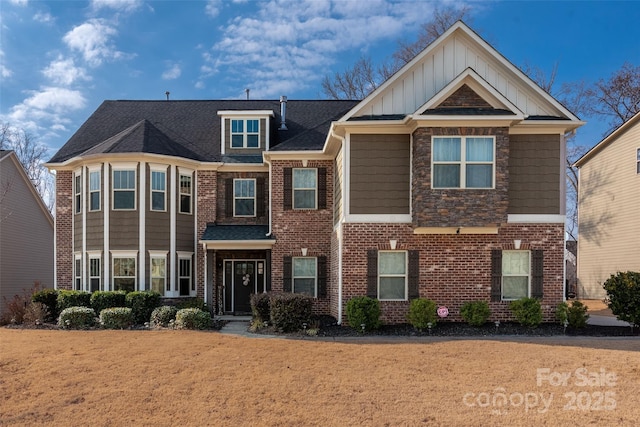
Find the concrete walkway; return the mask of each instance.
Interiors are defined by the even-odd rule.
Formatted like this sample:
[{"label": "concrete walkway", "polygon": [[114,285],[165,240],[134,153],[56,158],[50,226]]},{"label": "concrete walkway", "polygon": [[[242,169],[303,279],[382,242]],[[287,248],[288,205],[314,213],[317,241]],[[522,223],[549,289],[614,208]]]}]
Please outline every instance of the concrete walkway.
[{"label": "concrete walkway", "polygon": [[619,320],[614,316],[590,314],[589,318],[586,323],[590,325],[605,326],[617,326],[630,327],[631,325],[627,322]]}]

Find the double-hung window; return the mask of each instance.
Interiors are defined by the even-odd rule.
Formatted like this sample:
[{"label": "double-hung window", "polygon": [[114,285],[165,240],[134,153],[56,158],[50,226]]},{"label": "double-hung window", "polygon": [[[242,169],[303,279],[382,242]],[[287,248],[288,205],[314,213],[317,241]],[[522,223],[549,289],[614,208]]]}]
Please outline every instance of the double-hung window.
[{"label": "double-hung window", "polygon": [[529,296],[531,264],[529,251],[512,250],[506,250],[502,252],[502,300],[515,300]]},{"label": "double-hung window", "polygon": [[151,170],[151,211],[166,211],[166,172],[163,171]]},{"label": "double-hung window", "polygon": [[317,298],[317,258],[313,257],[294,257],[292,260],[292,271],[293,293],[303,293]]},{"label": "double-hung window", "polygon": [[432,137],[432,188],[440,188],[490,189],[494,187],[495,141],[495,137],[468,137],[457,136],[453,137]]},{"label": "double-hung window", "polygon": [[101,177],[101,172],[98,170],[94,171],[90,171],[89,176],[89,211],[100,211]]},{"label": "double-hung window", "polygon": [[256,179],[234,179],[233,183],[234,185],[234,217],[255,217],[256,201],[256,194],[255,189]]},{"label": "double-hung window", "polygon": [[317,209],[317,169],[304,169],[293,169],[293,209]]},{"label": "double-hung window", "polygon": [[191,214],[192,210],[192,174],[182,174],[182,172],[179,176],[180,197],[179,210],[180,213]]},{"label": "double-hung window", "polygon": [[136,196],[136,170],[113,170],[113,210],[135,210],[136,206],[135,202]]},{"label": "double-hung window", "polygon": [[170,290],[165,286],[167,285],[166,276],[166,254],[158,255],[153,255],[153,253],[150,257],[151,269],[151,289],[161,295],[165,296],[165,291]]},{"label": "double-hung window", "polygon": [[179,292],[180,296],[187,296],[191,294],[191,291],[195,291],[194,286],[192,282],[192,255],[179,255],[178,271],[179,273],[178,279],[179,285]]},{"label": "double-hung window", "polygon": [[77,254],[76,256],[75,254],[74,271],[74,290],[82,290],[82,260],[81,255]]},{"label": "double-hung window", "polygon": [[407,260],[407,251],[378,251],[378,296],[380,300],[407,300],[407,271],[408,267]]},{"label": "double-hung window", "polygon": [[114,256],[112,261],[113,267],[113,290],[117,290],[134,291],[136,287],[136,258],[127,256]]},{"label": "double-hung window", "polygon": [[75,175],[74,183],[75,205],[75,213],[77,214],[81,213],[82,188],[82,175],[79,173]]},{"label": "double-hung window", "polygon": [[90,292],[100,291],[101,279],[101,258],[98,256],[89,256],[89,272]]},{"label": "double-hung window", "polygon": [[260,135],[259,125],[260,121],[257,119],[231,119],[231,148],[259,148],[259,133]]}]

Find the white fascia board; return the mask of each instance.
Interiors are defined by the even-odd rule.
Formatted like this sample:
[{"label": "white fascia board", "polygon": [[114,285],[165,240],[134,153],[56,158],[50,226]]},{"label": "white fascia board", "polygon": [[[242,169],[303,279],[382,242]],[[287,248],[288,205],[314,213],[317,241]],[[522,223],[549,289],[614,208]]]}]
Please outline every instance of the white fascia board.
[{"label": "white fascia board", "polygon": [[322,150],[300,150],[298,151],[291,151],[263,152],[263,158],[269,161],[276,160],[329,160],[334,158]]},{"label": "white fascia board", "polygon": [[258,250],[272,249],[272,247],[276,242],[276,240],[259,240],[261,241],[247,240],[200,240],[199,243],[204,245],[207,249],[230,250],[255,249]]},{"label": "white fascia board", "polygon": [[100,153],[83,156],[77,156],[60,163],[46,163],[43,165],[52,170],[71,170],[77,167],[81,164],[88,163],[104,163],[137,162],[144,161],[158,163],[174,164],[194,169],[199,169],[202,164],[209,170],[223,163],[217,162],[203,162],[182,157],[169,156],[161,154],[145,153],[138,152],[136,153]]},{"label": "white fascia board", "polygon": [[533,224],[540,223],[553,223],[564,224],[566,219],[566,215],[544,214],[509,214],[507,223],[529,223]]},{"label": "white fascia board", "polygon": [[267,116],[274,117],[275,113],[271,110],[224,110],[216,112],[218,116],[240,117],[251,116]]},{"label": "white fascia board", "polygon": [[419,127],[483,127],[491,126],[498,127],[510,127],[520,120],[514,116],[468,116],[460,115],[456,116],[424,115],[419,116],[411,116],[413,123],[412,131]]},{"label": "white fascia board", "polygon": [[529,121],[522,121],[516,124],[509,129],[509,134],[553,134],[558,133],[563,135],[568,132],[572,131],[585,124],[586,122],[582,121],[560,120],[533,120]]}]

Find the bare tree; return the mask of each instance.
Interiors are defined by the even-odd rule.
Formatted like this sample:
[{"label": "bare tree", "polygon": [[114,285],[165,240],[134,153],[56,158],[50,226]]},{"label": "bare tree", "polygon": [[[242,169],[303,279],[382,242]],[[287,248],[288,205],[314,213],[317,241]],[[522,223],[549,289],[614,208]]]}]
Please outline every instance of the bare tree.
[{"label": "bare tree", "polygon": [[371,92],[377,88],[383,77],[375,67],[369,57],[360,57],[353,66],[341,73],[337,72],[331,77],[325,76],[322,82],[322,87],[324,94],[333,99],[363,99]]}]

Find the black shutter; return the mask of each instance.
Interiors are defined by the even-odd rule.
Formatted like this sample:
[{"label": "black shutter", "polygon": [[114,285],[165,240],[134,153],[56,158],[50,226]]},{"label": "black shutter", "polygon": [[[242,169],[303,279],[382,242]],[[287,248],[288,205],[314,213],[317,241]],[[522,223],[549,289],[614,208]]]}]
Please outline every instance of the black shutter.
[{"label": "black shutter", "polygon": [[317,259],[317,296],[320,298],[325,298],[327,295],[327,269],[326,256],[318,256]]},{"label": "black shutter", "polygon": [[292,292],[292,257],[288,256],[283,258],[283,292]]},{"label": "black shutter", "polygon": [[318,192],[317,196],[318,204],[317,209],[326,209],[327,205],[326,195],[327,191],[327,185],[326,181],[327,177],[327,172],[326,168],[318,168],[317,171],[318,188]]},{"label": "black shutter", "polygon": [[234,190],[233,185],[233,179],[225,179],[225,214],[227,218],[233,217]]},{"label": "black shutter", "polygon": [[256,217],[265,217],[265,178],[256,178]]},{"label": "black shutter", "polygon": [[502,269],[502,251],[497,249],[491,250],[491,301],[501,301],[501,296],[502,274],[501,267]]},{"label": "black shutter", "polygon": [[377,292],[378,268],[378,251],[373,249],[367,251],[367,291],[366,295],[371,298],[378,298]]},{"label": "black shutter", "polygon": [[271,291],[271,250],[267,250],[266,252],[265,269],[266,289],[267,293]]},{"label": "black shutter", "polygon": [[419,250],[412,250],[408,252],[408,299],[414,299],[419,298],[419,277],[420,273],[419,258]]},{"label": "black shutter", "polygon": [[543,259],[543,250],[532,250],[532,275],[531,292],[531,296],[535,298],[543,298],[543,268],[544,264]]},{"label": "black shutter", "polygon": [[283,208],[286,210],[292,210],[292,168],[284,168],[283,173],[284,190],[283,197],[283,204],[284,204]]}]

